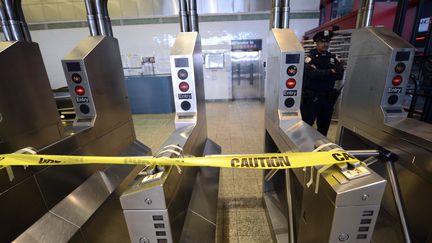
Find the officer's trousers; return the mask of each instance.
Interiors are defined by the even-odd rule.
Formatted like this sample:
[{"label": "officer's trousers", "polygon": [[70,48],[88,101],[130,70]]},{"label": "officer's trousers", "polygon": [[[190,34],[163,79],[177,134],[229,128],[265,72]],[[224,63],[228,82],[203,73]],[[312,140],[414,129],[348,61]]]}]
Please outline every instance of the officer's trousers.
[{"label": "officer's trousers", "polygon": [[312,126],[316,119],[317,127],[318,131],[326,137],[331,123],[332,113],[333,115],[334,107],[335,102],[328,97],[328,95],[323,96],[312,96],[302,97],[301,110],[302,117],[303,121]]}]

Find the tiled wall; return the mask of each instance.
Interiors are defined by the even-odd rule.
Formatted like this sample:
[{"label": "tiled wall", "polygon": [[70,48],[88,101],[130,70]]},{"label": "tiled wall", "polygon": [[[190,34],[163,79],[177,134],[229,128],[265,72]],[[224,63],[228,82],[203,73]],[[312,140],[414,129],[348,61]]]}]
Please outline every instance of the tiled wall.
[{"label": "tiled wall", "polygon": [[[116,38],[118,38],[122,55],[135,54],[139,54],[145,56],[155,56],[157,64],[157,73],[165,73],[169,72],[168,58],[169,58],[170,49],[179,30],[178,22],[172,24],[156,24],[113,26],[113,31]],[[39,43],[44,61],[46,66],[52,87],[57,88],[62,86],[66,86],[66,83],[60,60],[64,56],[83,38],[89,34],[87,28],[71,28],[67,29],[55,29],[31,31],[32,37],[34,41]],[[265,44],[268,33],[268,20],[252,20],[250,21],[236,21],[204,22],[200,22],[200,28],[204,50],[206,45],[213,45],[219,43],[230,43],[230,40],[237,39],[262,39]],[[300,39],[304,32],[317,26],[318,24],[318,19],[291,19],[291,26],[295,31]],[[266,55],[265,48],[263,51],[263,59]]]},{"label": "tiled wall", "polygon": [[[84,0],[22,0],[23,10],[27,20],[30,23],[67,21],[80,20],[84,20],[86,15],[85,11]],[[108,8],[112,19],[119,19],[157,16],[173,16],[178,14],[178,0],[108,0]],[[266,12],[271,8],[271,0],[197,0],[197,9],[199,14],[220,14]],[[291,12],[319,12],[319,0],[290,0]]]},{"label": "tiled wall", "polygon": [[[58,21],[81,20],[85,19],[85,11],[84,0],[23,0],[23,9],[28,22],[47,22]],[[178,0],[109,0],[108,5],[110,16],[115,19],[122,18],[130,18],[156,16],[172,16],[177,14],[179,10],[178,4]],[[220,13],[226,13],[266,11],[270,10],[271,1],[253,0],[197,0],[197,6],[199,13],[203,14]]]},{"label": "tiled wall", "polygon": [[22,0],[23,9],[27,22],[31,23],[36,22],[68,21],[75,20],[82,20],[86,18],[85,6],[83,0]]}]

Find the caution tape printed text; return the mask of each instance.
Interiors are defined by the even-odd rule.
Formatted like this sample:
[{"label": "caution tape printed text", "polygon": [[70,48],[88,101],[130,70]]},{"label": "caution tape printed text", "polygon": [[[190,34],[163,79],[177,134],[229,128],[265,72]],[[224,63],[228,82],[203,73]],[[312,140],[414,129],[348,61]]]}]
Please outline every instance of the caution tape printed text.
[{"label": "caution tape printed text", "polygon": [[355,157],[346,152],[295,152],[293,153],[253,154],[245,155],[219,155],[203,157],[171,158],[156,158],[147,156],[143,157],[118,157],[96,156],[70,156],[48,155],[14,154],[4,154],[0,155],[0,166],[30,166],[53,165],[68,165],[91,164],[134,164],[157,165],[199,166],[234,168],[276,169],[298,168],[312,166],[327,165],[345,162],[350,163],[360,162]]}]

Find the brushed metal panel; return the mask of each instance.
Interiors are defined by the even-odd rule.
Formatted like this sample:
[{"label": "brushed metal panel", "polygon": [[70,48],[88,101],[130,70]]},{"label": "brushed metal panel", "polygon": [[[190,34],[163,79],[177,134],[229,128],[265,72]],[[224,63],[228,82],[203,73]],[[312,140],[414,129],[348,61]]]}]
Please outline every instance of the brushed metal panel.
[{"label": "brushed metal panel", "polygon": [[[179,241],[180,243],[201,242],[215,242],[215,235],[216,225],[214,222],[210,222],[193,211],[188,213],[188,214],[185,220],[181,238]],[[198,235],[197,232],[201,232]]]},{"label": "brushed metal panel", "polygon": [[89,242],[125,242],[129,240],[128,230],[120,202],[119,197],[130,185],[135,178],[138,172],[142,170],[144,166],[130,166],[119,165],[115,166],[112,166],[104,172],[108,181],[107,185],[112,187],[110,189],[115,189],[86,222],[81,227],[81,231],[88,243]]},{"label": "brushed metal panel", "polygon": [[[37,171],[35,167],[29,167],[25,168],[22,166],[15,166],[10,168],[12,169],[14,176],[14,180],[10,181],[10,179],[7,172],[4,168],[0,169],[0,194],[18,184],[31,176]],[[39,168],[37,169],[41,169],[43,168]]]},{"label": "brushed metal panel", "polygon": [[53,208],[52,207],[51,212],[74,224],[78,226],[82,226],[91,215],[101,204],[110,194],[103,176],[106,176],[101,172],[97,172],[91,176],[88,180],[65,198]]},{"label": "brushed metal panel", "polygon": [[38,44],[33,42],[0,42],[0,73],[2,73],[2,82],[0,82],[0,89],[2,92],[0,107],[2,119],[0,123],[0,135],[1,139],[8,144],[8,151],[1,152],[13,152],[24,147],[34,147],[38,148],[51,143],[63,137],[64,133],[53,96]]},{"label": "brushed metal panel", "polygon": [[218,1],[216,0],[199,0],[201,1],[200,3],[202,4],[198,4],[198,14],[206,14],[217,13],[218,11]]},{"label": "brushed metal panel", "polygon": [[153,0],[140,0],[139,2],[138,0],[138,4],[139,14],[141,16],[146,16],[155,15],[153,3]]},{"label": "brushed metal panel", "polygon": [[179,11],[178,2],[177,0],[171,0],[167,1],[153,0],[153,9],[154,15],[160,15],[167,16],[178,15]]},{"label": "brushed metal panel", "polygon": [[217,2],[217,12],[213,12],[216,13],[233,13],[234,1],[235,0],[212,0],[216,2]]},{"label": "brushed metal panel", "polygon": [[3,222],[2,227],[0,227],[0,242],[10,242],[13,240],[48,211],[41,196],[36,182],[34,178],[30,177],[1,194],[0,195],[0,217]]},{"label": "brushed metal panel", "polygon": [[49,209],[53,207],[78,187],[92,175],[99,170],[107,166],[105,165],[78,165],[74,166],[54,166],[48,167],[35,175],[35,177],[39,185],[41,193]]},{"label": "brushed metal panel", "polygon": [[250,8],[250,4],[251,0],[246,0],[236,1],[234,0],[233,3],[233,12],[249,12]]},{"label": "brushed metal panel", "polygon": [[269,11],[270,11],[271,7],[271,1],[254,0],[250,0],[250,7],[249,11],[252,12]]},{"label": "brushed metal panel", "polygon": [[192,210],[194,214],[198,215],[203,218],[215,225],[216,225],[217,206],[218,196],[219,174],[220,168],[200,167],[194,184],[194,188],[189,207],[191,211]]},{"label": "brushed metal panel", "polygon": [[[63,219],[52,213],[47,213],[41,218],[36,226],[33,226],[23,234],[16,238],[13,242],[25,243],[30,242],[37,242],[52,243],[65,242],[64,239],[68,239],[75,235],[75,242],[84,242],[82,238],[79,235],[79,228],[71,223],[66,221]],[[45,232],[42,234],[39,232]],[[81,240],[77,239],[81,238]]]}]

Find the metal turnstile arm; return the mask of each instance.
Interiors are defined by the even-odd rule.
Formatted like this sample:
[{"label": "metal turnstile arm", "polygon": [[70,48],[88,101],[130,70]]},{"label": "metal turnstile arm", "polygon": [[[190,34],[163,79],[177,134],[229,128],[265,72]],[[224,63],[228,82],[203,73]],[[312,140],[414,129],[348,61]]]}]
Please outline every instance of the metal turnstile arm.
[{"label": "metal turnstile arm", "polygon": [[405,242],[407,243],[411,243],[408,227],[405,215],[404,205],[402,199],[400,195],[400,189],[395,169],[393,165],[393,161],[389,160],[388,159],[385,163],[386,168],[389,178],[394,198],[401,224],[403,235],[404,233]]}]

